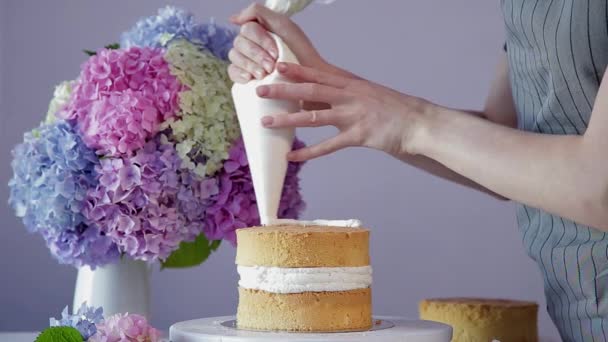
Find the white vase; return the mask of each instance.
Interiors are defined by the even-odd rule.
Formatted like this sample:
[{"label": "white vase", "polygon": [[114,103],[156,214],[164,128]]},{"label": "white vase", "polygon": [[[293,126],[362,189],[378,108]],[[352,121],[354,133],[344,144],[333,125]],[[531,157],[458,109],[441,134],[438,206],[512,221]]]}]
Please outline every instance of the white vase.
[{"label": "white vase", "polygon": [[150,300],[149,267],[145,262],[132,260],[128,258],[122,258],[118,263],[92,269],[87,266],[79,268],[75,288],[73,308],[77,310],[84,301],[90,306],[102,307],[105,317],[119,313],[130,313],[143,315],[150,320]]}]

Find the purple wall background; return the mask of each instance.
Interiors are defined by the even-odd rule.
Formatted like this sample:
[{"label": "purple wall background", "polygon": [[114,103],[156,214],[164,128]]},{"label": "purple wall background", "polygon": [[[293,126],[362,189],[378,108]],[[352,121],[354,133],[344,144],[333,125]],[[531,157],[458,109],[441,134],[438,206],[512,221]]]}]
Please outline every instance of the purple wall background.
[{"label": "purple wall background", "polygon": [[[352,149],[309,163],[303,170],[303,191],[308,204],[305,218],[360,218],[373,229],[371,247],[374,270],[374,310],[376,314],[417,317],[417,303],[421,298],[437,296],[498,296],[538,301],[541,306],[540,323],[542,335],[552,336],[556,334],[544,309],[541,277],[521,246],[513,206],[424,174],[383,154],[363,149]],[[124,1],[63,1],[2,0],[0,4],[0,184],[0,330],[35,330],[45,326],[49,315],[58,314],[71,299],[76,272],[72,267],[58,265],[49,255],[40,237],[28,235],[5,203],[9,193],[6,184],[10,176],[10,149],[22,138],[22,133],[38,124],[45,113],[54,85],[62,80],[75,77],[84,58],[81,49],[98,47],[113,41],[139,17],[150,14],[167,2],[158,0],[130,2],[128,7]],[[483,102],[503,40],[503,27],[498,2],[482,0],[445,1],[435,0],[392,1],[341,0],[330,6],[313,6],[296,18],[327,59],[380,83],[451,106],[479,108]],[[201,267],[190,270],[153,272],[153,322],[166,329],[172,322],[198,317],[233,314],[236,304],[236,273],[233,265],[234,249],[226,244]],[[222,22],[249,1],[183,0],[168,2],[195,11],[201,19],[213,16]],[[310,144],[332,133],[332,129],[300,130],[299,135]]]}]

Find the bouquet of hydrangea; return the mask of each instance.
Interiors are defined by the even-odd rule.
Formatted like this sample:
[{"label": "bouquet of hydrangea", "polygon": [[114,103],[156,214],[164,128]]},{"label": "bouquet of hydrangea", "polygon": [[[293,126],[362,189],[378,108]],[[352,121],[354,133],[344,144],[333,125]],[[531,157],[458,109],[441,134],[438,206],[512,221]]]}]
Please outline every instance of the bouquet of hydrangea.
[{"label": "bouquet of hydrangea", "polygon": [[[10,181],[10,203],[29,231],[41,234],[52,254],[60,263],[94,267],[113,262],[122,256],[150,262],[159,261],[166,267],[184,267],[199,264],[225,239],[235,244],[235,229],[260,224],[247,159],[230,93],[231,83],[227,75],[227,54],[235,35],[233,31],[210,22],[202,24],[195,21],[192,14],[167,6],[155,16],[143,19],[122,35],[120,42],[95,51],[86,51],[89,55],[76,79],[57,86],[45,120],[40,126],[25,134],[23,142],[14,149],[12,166],[14,175]],[[290,164],[279,211],[279,217],[297,218],[304,206],[299,190],[298,180],[299,164]]]},{"label": "bouquet of hydrangea", "polygon": [[50,318],[50,327],[42,331],[35,342],[150,342],[161,342],[161,332],[149,324],[146,318],[140,315],[127,313],[121,314],[117,314],[104,318],[102,308],[88,307],[84,302],[81,307],[73,314],[69,314],[67,306],[63,311],[60,319]]}]

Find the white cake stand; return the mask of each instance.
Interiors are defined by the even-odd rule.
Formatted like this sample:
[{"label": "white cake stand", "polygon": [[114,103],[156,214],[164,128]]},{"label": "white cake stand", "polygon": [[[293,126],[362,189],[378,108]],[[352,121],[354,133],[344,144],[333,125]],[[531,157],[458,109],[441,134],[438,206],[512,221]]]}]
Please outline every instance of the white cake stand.
[{"label": "white cake stand", "polygon": [[378,322],[370,331],[342,333],[298,333],[276,332],[265,332],[242,330],[236,329],[234,325],[235,316],[226,316],[210,318],[198,319],[176,323],[170,327],[170,342],[255,342],[278,341],[303,342],[340,342],[344,341],[353,342],[357,341],[392,342],[450,342],[452,335],[452,328],[444,324],[429,321],[409,320],[399,317],[374,317],[374,322]]}]

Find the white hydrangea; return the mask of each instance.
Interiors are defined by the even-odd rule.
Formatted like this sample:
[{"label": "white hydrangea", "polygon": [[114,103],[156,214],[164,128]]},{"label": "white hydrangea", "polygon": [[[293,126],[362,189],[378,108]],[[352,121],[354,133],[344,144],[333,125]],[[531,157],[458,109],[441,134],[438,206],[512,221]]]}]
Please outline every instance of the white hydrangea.
[{"label": "white hydrangea", "polygon": [[231,88],[232,84],[227,73],[227,62],[220,60],[208,52],[202,51],[186,40],[176,40],[169,44],[165,59],[169,62],[171,71],[188,89],[179,93],[180,107],[176,119],[168,121],[164,124],[172,129],[172,135],[170,139],[176,143],[176,147],[185,167],[202,176],[210,176],[222,167],[224,161],[228,156],[228,152],[232,144],[240,135],[240,131],[231,95]]},{"label": "white hydrangea", "polygon": [[72,81],[63,81],[55,87],[53,97],[49,105],[45,121],[48,123],[53,123],[56,119],[55,113],[56,113],[68,103],[71,95],[72,89]]}]

